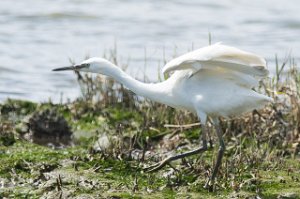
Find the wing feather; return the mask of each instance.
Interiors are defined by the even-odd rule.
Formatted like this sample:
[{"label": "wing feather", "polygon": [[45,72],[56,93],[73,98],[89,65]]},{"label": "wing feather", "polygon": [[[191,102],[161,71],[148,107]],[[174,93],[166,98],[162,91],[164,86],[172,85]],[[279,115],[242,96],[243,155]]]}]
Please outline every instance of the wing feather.
[{"label": "wing feather", "polygon": [[234,71],[250,75],[261,77],[268,75],[268,71],[266,67],[266,61],[261,57],[252,53],[246,52],[241,50],[234,47],[223,45],[218,43],[213,45],[209,46],[190,52],[172,60],[166,64],[163,68],[163,74],[168,73],[173,71],[180,70],[191,69],[195,73],[199,72],[200,69],[210,69],[214,70],[223,69],[231,71]]}]

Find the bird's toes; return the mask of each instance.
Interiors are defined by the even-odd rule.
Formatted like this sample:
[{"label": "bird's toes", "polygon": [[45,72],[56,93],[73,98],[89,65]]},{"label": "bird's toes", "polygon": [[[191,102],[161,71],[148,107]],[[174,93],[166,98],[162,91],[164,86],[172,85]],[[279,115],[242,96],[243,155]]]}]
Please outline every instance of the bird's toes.
[{"label": "bird's toes", "polygon": [[159,168],[160,163],[156,163],[156,164],[151,165],[142,169],[144,170],[142,171],[149,172],[149,173],[155,171],[158,166]]},{"label": "bird's toes", "polygon": [[214,190],[214,184],[210,182],[212,181],[208,180],[203,187],[205,189],[209,191],[209,192],[213,192]]}]

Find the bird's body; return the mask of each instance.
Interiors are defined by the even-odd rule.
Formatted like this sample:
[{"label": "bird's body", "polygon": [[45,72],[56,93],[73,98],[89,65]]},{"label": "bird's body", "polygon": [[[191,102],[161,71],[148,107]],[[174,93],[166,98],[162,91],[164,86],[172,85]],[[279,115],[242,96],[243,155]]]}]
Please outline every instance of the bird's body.
[{"label": "bird's body", "polygon": [[263,58],[237,49],[219,44],[214,45],[202,48],[183,55],[168,62],[163,68],[163,72],[174,72],[167,80],[157,83],[145,83],[137,81],[113,64],[100,58],[91,58],[109,65],[105,71],[102,71],[103,74],[110,76],[119,81],[137,94],[158,102],[168,105],[174,108],[184,109],[192,112],[198,114],[200,120],[205,121],[207,116],[214,117],[233,117],[262,107],[267,103],[272,101],[272,98],[266,96],[258,93],[251,89],[257,86],[259,79],[269,74],[265,67],[266,63]]},{"label": "bird's body", "polygon": [[[200,113],[213,117],[223,116],[227,118],[237,116],[255,109],[261,108],[268,102],[272,101],[272,98],[266,96],[258,93],[242,84],[238,84],[235,80],[233,75],[224,71],[216,73],[215,71],[211,71],[203,68],[202,71],[190,77],[189,70],[176,71],[169,79],[161,83],[153,84],[152,87],[157,87],[157,91],[159,88],[162,96],[160,99],[156,99],[151,96],[149,98],[179,109],[185,109],[194,113]],[[207,118],[199,118],[205,120]]]},{"label": "bird's body", "polygon": [[166,80],[158,83],[144,83],[134,79],[112,63],[102,58],[91,58],[78,65],[54,69],[55,71],[66,70],[74,70],[87,72],[100,73],[111,77],[115,79],[137,94],[158,102],[168,105],[174,108],[184,109],[192,112],[198,115],[202,128],[202,136],[203,146],[193,151],[170,157],[158,164],[149,168],[153,171],[161,168],[171,161],[190,155],[196,154],[207,150],[206,129],[205,124],[209,116],[216,127],[217,135],[220,143],[220,147],[216,164],[214,168],[210,179],[205,185],[213,184],[214,179],[218,170],[225,149],[225,145],[222,138],[222,133],[219,124],[218,117],[233,117],[253,110],[261,108],[273,99],[257,92],[252,89],[258,85],[260,79],[267,76],[266,61],[261,57],[251,53],[243,51],[233,47],[227,46],[218,43],[191,52],[174,59],[167,63],[163,69],[163,73],[171,73],[170,77]]}]

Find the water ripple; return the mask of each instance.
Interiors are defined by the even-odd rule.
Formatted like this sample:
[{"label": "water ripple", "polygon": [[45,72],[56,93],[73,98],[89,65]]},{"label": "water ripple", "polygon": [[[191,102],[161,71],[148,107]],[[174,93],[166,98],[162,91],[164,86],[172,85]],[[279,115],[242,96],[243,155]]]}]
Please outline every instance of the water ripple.
[{"label": "water ripple", "polygon": [[102,56],[104,52],[109,52],[116,42],[119,57],[126,63],[130,56],[130,73],[141,75],[144,68],[144,59],[148,60],[146,71],[150,78],[155,81],[158,66],[162,65],[164,59],[169,60],[174,56],[208,44],[208,33],[211,33],[213,42],[222,41],[226,44],[233,45],[243,49],[257,53],[266,58],[271,66],[276,52],[281,61],[291,49],[296,62],[300,60],[300,40],[297,39],[300,34],[299,0],[292,0],[284,2],[279,0],[269,1],[254,0],[250,1],[214,0],[205,2],[194,0],[186,1],[174,0],[170,1],[164,0],[143,1],[135,0],[124,1],[120,0],[91,0],[87,1],[77,0],[61,0],[57,1],[49,0],[0,0],[0,102],[9,97],[14,97],[40,101],[46,101],[49,97],[55,100],[60,100],[62,92],[65,99],[69,98],[73,99],[80,95],[80,91],[73,73],[52,73],[51,69],[69,64],[68,57],[72,58],[78,63],[88,54],[92,56]]}]

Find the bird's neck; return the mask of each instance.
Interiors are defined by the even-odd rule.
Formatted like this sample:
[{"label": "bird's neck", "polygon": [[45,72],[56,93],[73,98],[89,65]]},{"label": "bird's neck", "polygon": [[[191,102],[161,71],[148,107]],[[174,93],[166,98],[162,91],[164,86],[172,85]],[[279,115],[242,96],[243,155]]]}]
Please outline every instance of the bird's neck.
[{"label": "bird's neck", "polygon": [[168,102],[173,101],[170,99],[170,90],[166,83],[167,82],[155,83],[145,83],[137,80],[133,78],[126,73],[118,67],[112,64],[112,66],[107,70],[103,73],[103,74],[111,77],[122,84],[130,90],[139,95],[157,102],[168,104]]}]

